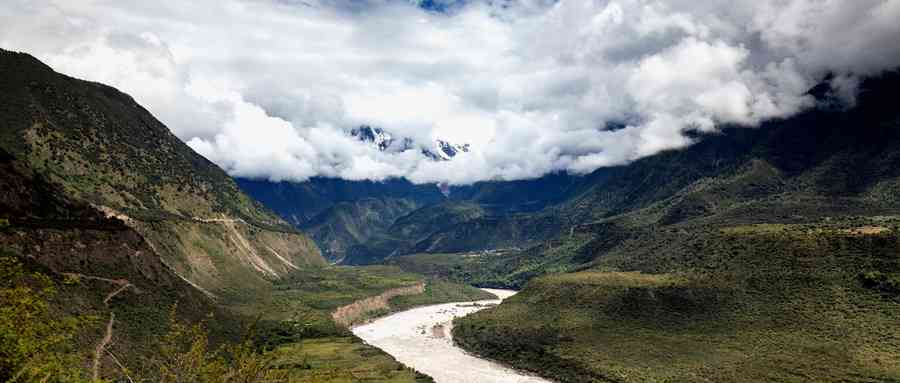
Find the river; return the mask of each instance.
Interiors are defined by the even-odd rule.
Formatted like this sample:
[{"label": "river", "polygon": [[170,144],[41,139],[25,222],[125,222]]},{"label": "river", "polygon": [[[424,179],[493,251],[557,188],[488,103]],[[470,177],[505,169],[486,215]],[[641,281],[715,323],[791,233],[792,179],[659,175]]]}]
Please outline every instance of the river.
[{"label": "river", "polygon": [[369,344],[385,351],[402,363],[434,378],[436,383],[550,383],[550,381],[518,372],[493,362],[469,354],[453,344],[450,333],[453,318],[464,316],[485,308],[484,304],[495,304],[516,293],[510,290],[483,289],[498,296],[502,300],[492,300],[478,301],[479,306],[472,305],[472,302],[441,304],[416,308],[390,315],[361,326],[354,327],[353,332]]}]

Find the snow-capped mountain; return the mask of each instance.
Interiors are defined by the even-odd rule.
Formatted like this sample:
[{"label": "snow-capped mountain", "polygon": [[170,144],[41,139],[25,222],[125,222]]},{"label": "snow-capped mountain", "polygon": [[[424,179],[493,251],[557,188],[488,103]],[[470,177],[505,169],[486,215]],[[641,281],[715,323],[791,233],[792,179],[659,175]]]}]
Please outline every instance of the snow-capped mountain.
[{"label": "snow-capped mountain", "polygon": [[430,157],[436,160],[449,160],[455,157],[459,152],[468,152],[470,148],[470,144],[455,144],[441,140],[436,140],[434,143],[434,150],[425,154],[427,155],[431,154]]},{"label": "snow-capped mountain", "polygon": [[374,128],[367,125],[363,125],[359,127],[352,129],[350,133],[352,137],[356,137],[361,141],[371,143],[382,151],[386,151],[390,148],[394,141],[393,136],[389,133],[380,128]]},{"label": "snow-capped mountain", "polygon": [[400,138],[394,136],[381,128],[363,125],[350,131],[350,135],[363,142],[370,143],[381,151],[388,152],[402,152],[419,146],[423,155],[435,161],[445,161],[450,160],[462,152],[469,152],[470,148],[470,144],[456,144],[446,141],[438,139],[434,141],[430,148],[423,145],[415,145],[412,139],[404,137]]}]

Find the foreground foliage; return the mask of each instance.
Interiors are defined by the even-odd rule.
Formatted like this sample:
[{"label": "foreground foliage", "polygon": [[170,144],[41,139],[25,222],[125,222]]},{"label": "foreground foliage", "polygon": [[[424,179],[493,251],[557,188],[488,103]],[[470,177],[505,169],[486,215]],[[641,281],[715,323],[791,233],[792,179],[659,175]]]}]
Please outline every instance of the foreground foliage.
[{"label": "foreground foliage", "polygon": [[57,294],[54,282],[43,273],[27,271],[17,258],[7,253],[0,253],[0,345],[0,381],[20,382],[37,381],[76,382],[87,381],[81,369],[77,367],[80,357],[73,349],[72,338],[85,319],[68,317],[60,319],[54,316],[49,301]]}]

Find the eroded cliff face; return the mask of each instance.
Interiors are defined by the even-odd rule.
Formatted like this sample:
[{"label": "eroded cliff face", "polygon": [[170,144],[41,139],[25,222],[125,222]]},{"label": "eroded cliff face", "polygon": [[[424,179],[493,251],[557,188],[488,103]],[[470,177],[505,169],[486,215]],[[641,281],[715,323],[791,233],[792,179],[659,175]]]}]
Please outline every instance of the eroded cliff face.
[{"label": "eroded cliff face", "polygon": [[271,280],[281,277],[294,270],[312,265],[322,266],[326,264],[314,242],[302,234],[262,229],[244,221],[227,218],[214,219],[170,220],[155,222],[135,222],[134,226],[168,265],[180,275],[213,294],[226,290],[261,288]]},{"label": "eroded cliff face", "polygon": [[394,297],[410,295],[417,295],[425,292],[425,282],[420,282],[414,285],[396,288],[388,290],[379,295],[363,299],[341,307],[334,311],[332,315],[333,319],[340,325],[349,326],[356,324],[366,319],[368,314],[389,309],[389,301]]}]

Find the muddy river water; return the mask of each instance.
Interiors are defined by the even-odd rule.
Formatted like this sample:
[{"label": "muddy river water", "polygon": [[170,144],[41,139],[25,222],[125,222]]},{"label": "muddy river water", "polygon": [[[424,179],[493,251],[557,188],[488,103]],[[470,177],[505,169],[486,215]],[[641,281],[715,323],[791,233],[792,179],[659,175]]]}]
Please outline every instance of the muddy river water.
[{"label": "muddy river water", "polygon": [[[381,318],[370,323],[353,328],[353,332],[369,344],[379,348],[390,354],[402,363],[430,376],[438,383],[550,383],[546,380],[518,372],[498,364],[467,353],[453,344],[451,337],[452,320],[456,317],[461,317],[485,308],[484,305],[497,304],[501,300],[484,300],[475,305],[470,302],[442,304],[416,308]],[[503,299],[516,293],[512,290],[484,289]]]}]

